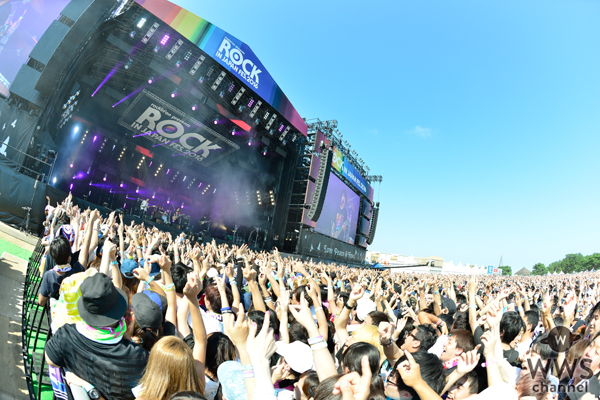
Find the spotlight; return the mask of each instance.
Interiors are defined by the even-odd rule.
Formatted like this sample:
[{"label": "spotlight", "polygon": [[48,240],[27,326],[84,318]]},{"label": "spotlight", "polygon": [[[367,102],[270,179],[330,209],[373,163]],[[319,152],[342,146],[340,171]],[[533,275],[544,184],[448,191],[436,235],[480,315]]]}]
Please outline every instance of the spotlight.
[{"label": "spotlight", "polygon": [[170,196],[167,201],[167,204],[171,203],[170,202]]},{"label": "spotlight", "polygon": [[164,35],[160,42],[160,44],[164,46],[164,44],[165,46],[170,38],[170,35],[166,34],[167,35]]},{"label": "spotlight", "polygon": [[53,184],[57,183],[56,182],[56,177],[54,177],[53,180]]},{"label": "spotlight", "polygon": [[275,130],[274,129],[270,129],[269,132],[270,135],[272,136],[274,134]]},{"label": "spotlight", "polygon": [[73,168],[73,164],[71,162],[70,167],[71,168]]},{"label": "spotlight", "polygon": [[69,190],[72,191],[74,184],[73,186],[73,182],[72,184],[71,182]]},{"label": "spotlight", "polygon": [[93,141],[94,143],[97,139],[97,136],[94,136]]},{"label": "spotlight", "polygon": [[256,118],[254,122],[255,122],[255,125],[259,125],[260,123],[260,118]]},{"label": "spotlight", "polygon": [[152,199],[155,199],[155,191],[152,196]]},{"label": "spotlight", "polygon": [[266,146],[263,150],[262,154],[264,155],[262,156],[266,156],[268,151],[268,149]]},{"label": "spotlight", "polygon": [[139,193],[139,186],[137,186],[136,191],[136,193]]},{"label": "spotlight", "polygon": [[236,130],[234,127],[231,131],[231,133],[233,136],[236,135]]},{"label": "spotlight", "polygon": [[130,58],[127,63],[126,63],[124,67],[125,69],[129,69],[131,66],[133,62],[133,59]]},{"label": "spotlight", "polygon": [[142,28],[144,25],[146,21],[146,18],[141,18],[137,25],[138,28]]},{"label": "spotlight", "polygon": [[176,63],[176,67],[180,67],[181,63],[181,62],[179,59]]},{"label": "spotlight", "polygon": [[167,174],[169,174],[170,170],[169,168],[166,173]]},{"label": "spotlight", "polygon": [[188,176],[184,176],[183,181],[185,181],[187,177]]},{"label": "spotlight", "polygon": [[77,125],[74,129],[74,133],[77,134],[79,130],[79,128]]},{"label": "spotlight", "polygon": [[177,90],[173,91],[171,94],[171,98],[175,98],[177,95]]},{"label": "spotlight", "polygon": [[159,50],[159,46],[158,45],[154,48],[154,52],[157,53]]},{"label": "spotlight", "polygon": [[213,120],[213,124],[217,125],[219,122],[219,117],[217,117]]},{"label": "spotlight", "polygon": [[200,76],[198,80],[200,82],[198,83],[203,83],[203,82],[205,78],[204,76]]},{"label": "spotlight", "polygon": [[254,139],[250,138],[247,143],[249,147],[250,146],[251,146],[253,142],[253,140]]},{"label": "spotlight", "polygon": [[195,103],[194,105],[192,105],[191,109],[193,110],[191,111],[196,111],[197,107],[197,106]]},{"label": "spotlight", "polygon": [[120,186],[122,189],[124,187],[124,183],[125,182],[121,181]]},{"label": "spotlight", "polygon": [[87,171],[87,174],[90,174],[91,168],[90,166]]},{"label": "spotlight", "polygon": [[130,32],[130,37],[133,38],[135,37],[136,33],[136,31],[134,30]]},{"label": "spotlight", "polygon": [[148,80],[148,84],[152,84],[154,80],[154,77],[150,77]]},{"label": "spotlight", "polygon": [[220,97],[223,98],[225,94],[224,91],[221,91],[219,94]]},{"label": "spotlight", "polygon": [[184,203],[182,203],[181,207],[183,210],[184,206]]},{"label": "spotlight", "polygon": [[103,178],[103,181],[106,181],[107,179],[107,174],[105,174]]}]

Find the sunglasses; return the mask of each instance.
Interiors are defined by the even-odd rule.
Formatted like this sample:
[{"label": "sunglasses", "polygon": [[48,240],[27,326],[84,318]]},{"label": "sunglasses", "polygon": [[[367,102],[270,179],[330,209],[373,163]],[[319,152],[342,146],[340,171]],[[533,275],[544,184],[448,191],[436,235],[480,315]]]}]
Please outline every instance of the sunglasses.
[{"label": "sunglasses", "polygon": [[392,381],[388,378],[386,381],[386,385],[391,385],[396,387],[399,388],[399,385],[395,382]]}]

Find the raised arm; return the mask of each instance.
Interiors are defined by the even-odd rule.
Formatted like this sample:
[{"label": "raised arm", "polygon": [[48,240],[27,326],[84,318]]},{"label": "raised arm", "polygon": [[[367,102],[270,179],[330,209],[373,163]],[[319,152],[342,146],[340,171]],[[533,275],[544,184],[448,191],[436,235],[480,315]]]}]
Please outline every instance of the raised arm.
[{"label": "raised arm", "polygon": [[196,368],[199,380],[204,383],[205,379],[205,372],[206,353],[207,337],[206,332],[200,311],[198,305],[198,295],[200,292],[202,287],[202,283],[195,272],[190,272],[187,277],[187,282],[183,292],[189,303],[190,311],[192,322],[192,327],[195,345],[194,343],[193,355],[196,362]]}]

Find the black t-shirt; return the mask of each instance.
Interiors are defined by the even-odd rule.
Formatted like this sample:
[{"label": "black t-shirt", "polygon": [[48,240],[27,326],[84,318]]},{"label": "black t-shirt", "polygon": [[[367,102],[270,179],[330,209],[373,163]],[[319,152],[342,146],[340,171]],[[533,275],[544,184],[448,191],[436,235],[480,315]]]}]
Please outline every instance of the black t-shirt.
[{"label": "black t-shirt", "polygon": [[44,273],[42,283],[40,287],[40,294],[47,298],[51,297],[55,299],[59,299],[59,292],[60,286],[63,280],[68,277],[74,274],[85,271],[84,267],[77,261],[76,261],[71,270],[67,272],[62,276],[53,270],[49,270]]},{"label": "black t-shirt", "polygon": [[101,344],[88,339],[79,333],[74,325],[65,324],[55,333],[47,343],[45,349],[47,357],[57,366],[67,368],[81,378],[95,386],[106,400],[114,400],[121,399],[130,400],[134,399],[131,389],[138,385],[148,361],[149,353],[140,346],[124,339],[116,344]]}]

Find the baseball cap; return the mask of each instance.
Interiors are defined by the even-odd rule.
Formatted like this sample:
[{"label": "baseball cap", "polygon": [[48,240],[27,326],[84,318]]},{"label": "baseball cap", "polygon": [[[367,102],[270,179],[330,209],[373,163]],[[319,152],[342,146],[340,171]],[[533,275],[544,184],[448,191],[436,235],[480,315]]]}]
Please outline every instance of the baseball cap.
[{"label": "baseball cap", "polygon": [[132,298],[132,303],[135,319],[141,329],[149,328],[153,328],[157,329],[161,327],[163,322],[163,311],[166,311],[167,301],[165,297],[149,290],[146,290],[136,294]]},{"label": "baseball cap", "polygon": [[290,366],[292,370],[301,374],[314,368],[312,349],[307,344],[297,341],[288,344],[278,341],[276,344],[276,353],[280,355],[284,358],[286,363]]}]

